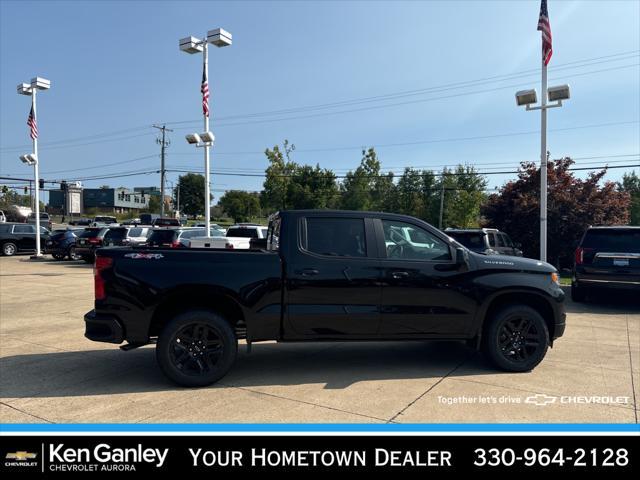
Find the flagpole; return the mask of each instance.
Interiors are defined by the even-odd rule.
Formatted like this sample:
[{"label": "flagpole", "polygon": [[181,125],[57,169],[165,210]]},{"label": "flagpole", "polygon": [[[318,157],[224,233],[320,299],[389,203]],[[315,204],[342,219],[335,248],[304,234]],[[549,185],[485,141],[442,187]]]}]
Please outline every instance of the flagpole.
[{"label": "flagpole", "polygon": [[547,259],[547,67],[545,63],[545,59],[543,54],[542,63],[541,96],[541,171],[540,206],[540,260],[546,263]]},{"label": "flagpole", "polygon": [[[210,142],[205,142],[204,148],[205,168],[205,222],[206,236],[210,236],[210,166],[210,154],[209,150],[210,146]],[[203,67],[208,84],[208,44],[206,40],[203,43]],[[204,132],[209,132],[209,119],[208,112],[203,111],[204,119]]]},{"label": "flagpole", "polygon": [[[34,186],[35,190],[35,207],[36,229],[36,245],[35,258],[42,257],[41,248],[40,221],[39,190],[39,168],[38,145],[38,135],[36,134],[33,139],[33,153],[36,159],[34,166],[35,184]],[[37,126],[37,120],[36,97],[38,89],[34,86],[32,86],[32,95],[31,93],[32,101],[33,117]]]}]

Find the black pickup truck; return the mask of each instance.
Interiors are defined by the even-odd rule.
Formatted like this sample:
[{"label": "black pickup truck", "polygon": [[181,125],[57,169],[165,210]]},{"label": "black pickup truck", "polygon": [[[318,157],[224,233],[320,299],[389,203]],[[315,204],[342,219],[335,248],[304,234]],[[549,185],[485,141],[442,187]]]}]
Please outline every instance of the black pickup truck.
[{"label": "black pickup truck", "polygon": [[271,218],[266,243],[256,250],[162,249],[139,247],[98,248],[94,267],[95,289],[95,309],[85,315],[87,339],[118,344],[127,341],[124,350],[156,342],[157,363],[170,379],[184,386],[201,386],[215,382],[228,372],[236,359],[238,339],[245,339],[249,349],[252,342],[269,341],[429,340],[458,339],[484,351],[497,367],[510,371],[529,371],[537,365],[565,328],[564,295],[558,283],[557,271],[551,265],[530,259],[473,253],[439,230],[416,218],[392,214],[365,212],[300,210],[280,212]]}]

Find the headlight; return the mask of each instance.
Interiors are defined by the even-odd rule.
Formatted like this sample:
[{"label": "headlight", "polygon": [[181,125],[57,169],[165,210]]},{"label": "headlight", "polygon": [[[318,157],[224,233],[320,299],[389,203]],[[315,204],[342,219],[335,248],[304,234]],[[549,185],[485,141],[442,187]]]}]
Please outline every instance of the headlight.
[{"label": "headlight", "polygon": [[552,282],[558,285],[560,285],[560,278],[558,273],[556,272],[552,273],[551,274],[551,278]]}]

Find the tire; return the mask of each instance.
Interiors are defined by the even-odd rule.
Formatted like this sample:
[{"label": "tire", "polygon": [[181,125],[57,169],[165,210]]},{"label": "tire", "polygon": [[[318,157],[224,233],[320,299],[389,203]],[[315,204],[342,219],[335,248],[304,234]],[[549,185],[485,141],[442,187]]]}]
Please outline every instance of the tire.
[{"label": "tire", "polygon": [[[156,358],[161,369],[168,378],[179,385],[187,387],[198,387],[210,385],[222,378],[230,370],[234,363],[237,355],[237,341],[235,333],[229,322],[222,317],[212,312],[204,310],[193,310],[179,315],[169,321],[160,334],[156,347]],[[209,347],[202,348],[205,342],[209,342]]]},{"label": "tire", "polygon": [[483,337],[483,351],[495,365],[501,369],[513,372],[523,372],[530,371],[540,363],[545,356],[549,346],[549,332],[545,321],[537,311],[527,305],[510,305],[499,310],[488,320]]},{"label": "tire", "polygon": [[70,260],[74,260],[72,261],[79,260],[82,258],[79,254],[76,253],[76,247],[74,246],[69,247],[67,254],[69,259]]},{"label": "tire", "polygon": [[11,242],[7,242],[2,245],[2,254],[5,256],[12,256],[16,254],[17,252],[17,245]]},{"label": "tire", "polygon": [[571,298],[573,302],[579,302],[577,303],[585,302],[586,298],[586,292],[584,288],[585,287],[580,287],[576,284],[572,282],[571,289]]}]

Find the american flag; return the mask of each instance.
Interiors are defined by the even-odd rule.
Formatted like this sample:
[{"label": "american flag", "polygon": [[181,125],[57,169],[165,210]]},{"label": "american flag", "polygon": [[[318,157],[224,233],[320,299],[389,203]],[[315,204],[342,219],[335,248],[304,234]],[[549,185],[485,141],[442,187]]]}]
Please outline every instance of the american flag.
[{"label": "american flag", "polygon": [[542,32],[542,56],[545,67],[549,62],[553,53],[552,46],[552,36],[547,6],[547,0],[542,0],[541,3],[539,21],[538,20],[537,30]]},{"label": "american flag", "polygon": [[36,118],[34,112],[33,106],[32,105],[28,119],[27,124],[30,128],[30,137],[34,140],[38,138],[38,132]]},{"label": "american flag", "polygon": [[203,73],[201,86],[203,114],[208,117],[209,115],[209,90],[206,70],[203,66]]}]

